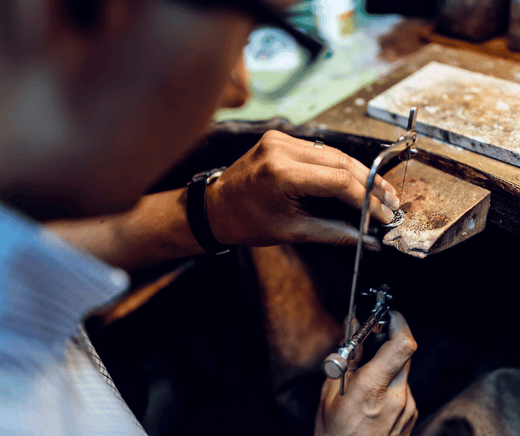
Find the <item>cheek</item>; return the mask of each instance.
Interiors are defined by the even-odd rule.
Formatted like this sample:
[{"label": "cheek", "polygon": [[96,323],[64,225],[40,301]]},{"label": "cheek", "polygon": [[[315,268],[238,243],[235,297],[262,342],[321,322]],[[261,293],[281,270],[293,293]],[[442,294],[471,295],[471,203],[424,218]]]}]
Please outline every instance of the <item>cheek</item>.
[{"label": "cheek", "polygon": [[[187,66],[183,64],[173,66],[170,70],[170,79],[160,90],[158,97],[158,104],[155,110],[154,128],[157,135],[174,140],[173,148],[167,147],[166,152],[175,160],[185,153],[188,148],[198,139],[217,108],[219,99],[225,84],[227,68],[224,60],[208,56],[207,58]],[[179,76],[179,67],[183,70]]]},{"label": "cheek", "polygon": [[[151,92],[154,101],[150,109],[149,126],[146,130],[155,140],[162,164],[173,165],[187,153],[200,136],[221,102],[221,96],[249,34],[252,24],[240,17],[222,14],[218,19],[206,17],[206,22],[200,18],[194,21],[190,32],[184,27],[184,39],[178,35],[174,50],[168,52],[167,60],[169,64],[167,68],[167,73]],[[149,151],[151,143],[147,142]],[[182,45],[177,42],[180,38]]]},{"label": "cheek", "polygon": [[156,181],[185,156],[197,141],[217,108],[224,87],[246,40],[252,24],[239,17],[225,15],[221,17],[199,17],[188,26],[173,31],[183,34],[162,36],[164,32],[157,32],[153,19],[148,23],[147,40],[141,42],[143,49],[139,54],[140,74],[145,90],[135,107],[120,125],[115,139],[124,157],[124,166],[133,174],[125,179],[126,189],[138,192],[140,187],[144,190]]}]

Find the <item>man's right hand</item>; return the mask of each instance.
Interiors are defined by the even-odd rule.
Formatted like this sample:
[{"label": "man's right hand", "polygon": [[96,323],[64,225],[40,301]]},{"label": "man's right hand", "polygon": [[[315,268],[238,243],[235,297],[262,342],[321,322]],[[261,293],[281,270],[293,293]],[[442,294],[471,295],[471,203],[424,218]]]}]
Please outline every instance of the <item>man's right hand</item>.
[{"label": "man's right hand", "polygon": [[315,436],[409,436],[417,419],[418,413],[407,381],[411,357],[416,349],[416,343],[403,316],[397,312],[390,312],[391,317],[388,341],[379,349],[373,359],[360,368],[356,368],[355,361],[351,362],[347,376],[344,396],[339,396],[339,380],[327,379],[322,389],[321,401],[316,419]]},{"label": "man's right hand", "polygon": [[[257,144],[228,168],[207,190],[207,212],[209,224],[216,240],[225,245],[271,246],[286,243],[322,243],[341,246],[358,244],[358,222],[351,223],[343,219],[332,219],[309,214],[304,205],[309,198],[337,199],[354,210],[361,210],[366,196],[366,185],[370,170],[360,162],[337,149],[326,145],[316,148],[313,142],[291,137],[284,133],[272,130],[265,133]],[[394,217],[393,210],[397,210],[400,204],[394,187],[378,175],[375,179],[375,184],[370,201],[370,212],[372,217],[384,224],[390,223]],[[367,236],[365,241],[367,249],[380,250],[380,241],[375,237]]]}]

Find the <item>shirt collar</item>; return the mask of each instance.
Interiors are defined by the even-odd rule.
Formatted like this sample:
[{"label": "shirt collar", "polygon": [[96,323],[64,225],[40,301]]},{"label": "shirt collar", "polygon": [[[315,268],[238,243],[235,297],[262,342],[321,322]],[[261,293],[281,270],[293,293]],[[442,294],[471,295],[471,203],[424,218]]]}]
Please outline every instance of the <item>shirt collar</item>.
[{"label": "shirt collar", "polygon": [[39,343],[45,346],[54,347],[61,344],[77,330],[78,325],[86,313],[113,300],[117,296],[127,289],[129,282],[129,276],[122,270],[111,267],[87,253],[79,250],[43,226],[24,217],[13,210],[0,204],[0,332]]}]

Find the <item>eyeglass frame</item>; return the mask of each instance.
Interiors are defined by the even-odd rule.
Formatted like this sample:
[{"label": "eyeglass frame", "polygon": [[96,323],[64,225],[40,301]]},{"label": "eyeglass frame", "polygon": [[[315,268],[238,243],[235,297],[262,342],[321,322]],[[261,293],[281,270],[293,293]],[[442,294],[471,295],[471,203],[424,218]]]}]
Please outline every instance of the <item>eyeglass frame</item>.
[{"label": "eyeglass frame", "polygon": [[219,0],[213,1],[209,0],[180,0],[189,4],[197,4],[208,9],[219,7],[227,7],[250,15],[256,20],[258,24],[267,26],[271,25],[282,30],[292,37],[298,45],[310,54],[304,67],[292,76],[275,91],[262,94],[269,99],[275,99],[285,94],[309,71],[311,66],[319,60],[322,54],[329,50],[325,42],[303,32],[294,27],[286,21],[287,16],[261,0]]},{"label": "eyeglass frame", "polygon": [[183,3],[190,5],[197,5],[206,9],[213,9],[217,7],[228,7],[249,14],[260,24],[265,25],[272,25],[281,29],[294,38],[296,42],[310,53],[311,63],[318,58],[321,52],[326,48],[326,44],[318,39],[306,34],[287,23],[286,18],[281,12],[261,0],[179,0]]},{"label": "eyeglass frame", "polygon": [[311,66],[319,60],[321,55],[327,51],[327,45],[323,42],[305,33],[290,25],[282,14],[269,5],[259,0],[250,0],[246,1],[242,0],[231,0],[232,6],[249,13],[253,14],[260,25],[272,25],[284,31],[295,40],[297,44],[309,53],[307,61],[303,67],[285,81],[280,87],[273,91],[267,92],[262,92],[263,97],[269,100],[274,100],[281,97],[289,92],[306,75],[310,72]]},{"label": "eyeglass frame", "polygon": [[[311,64],[316,60],[326,47],[325,43],[301,31],[287,23],[284,16],[278,11],[273,8],[269,5],[259,0],[253,0],[243,1],[238,0],[233,6],[236,6],[236,3],[240,3],[239,8],[254,15],[255,18],[262,24],[269,25],[273,25],[289,34],[299,45],[310,53],[309,63]],[[246,8],[244,3],[248,6]]]}]

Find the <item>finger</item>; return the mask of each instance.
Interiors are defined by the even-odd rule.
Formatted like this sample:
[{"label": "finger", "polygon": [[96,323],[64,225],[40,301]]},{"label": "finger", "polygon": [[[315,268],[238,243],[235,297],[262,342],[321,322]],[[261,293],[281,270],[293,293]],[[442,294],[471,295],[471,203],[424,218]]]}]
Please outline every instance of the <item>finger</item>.
[{"label": "finger", "polygon": [[396,384],[401,382],[408,377],[408,370],[405,368],[416,349],[417,345],[403,316],[399,312],[389,311],[390,315],[389,340],[382,345],[372,360],[364,365],[364,370],[374,377],[377,377],[380,389],[386,389],[397,377]]},{"label": "finger", "polygon": [[411,360],[409,359],[404,365],[400,371],[396,374],[392,381],[388,384],[388,388],[405,389],[407,385],[408,381],[408,377],[411,364]]},{"label": "finger", "polygon": [[[312,147],[307,147],[304,154],[300,158],[302,163],[313,163],[340,169],[344,169],[353,172],[358,180],[365,185],[370,171],[370,169],[354,158],[336,148],[323,145],[322,149],[315,148],[313,142],[301,140]],[[379,189],[383,197],[385,192],[387,192],[394,196],[398,195],[395,187],[379,175],[376,175],[375,180],[376,189]],[[384,198],[380,198],[382,202]]]},{"label": "finger", "polygon": [[[318,217],[308,216],[298,222],[298,226],[294,228],[294,241],[288,242],[296,242],[319,243],[340,246],[345,246],[357,244],[359,233],[358,229],[353,225],[345,221],[320,218]],[[364,237],[365,248],[372,251],[381,251],[381,242],[376,238],[368,235]]]},{"label": "finger", "polygon": [[[360,327],[361,326],[359,321],[356,316],[353,316],[352,320],[351,321],[351,330],[352,332],[356,332]],[[348,321],[349,316],[346,316],[343,320],[342,327],[343,331],[346,331],[346,329]],[[345,338],[342,338],[341,343],[343,343],[343,339]]]},{"label": "finger", "polygon": [[414,426],[418,416],[418,412],[416,406],[416,404],[410,389],[409,384],[406,387],[406,404],[403,411],[396,422],[390,433],[390,436],[405,436],[410,434]]},{"label": "finger", "polygon": [[[318,165],[338,169],[350,171],[361,184],[365,186],[369,173],[369,169],[359,161],[335,148],[324,145],[320,148],[314,147],[315,143],[310,141],[299,139],[278,131],[272,130],[265,133],[262,138],[261,142],[267,144],[268,148],[279,149],[283,150],[287,156],[298,162]],[[380,176],[376,174],[373,195],[393,210],[399,209],[399,201],[396,196],[397,192],[395,188]]]},{"label": "finger", "polygon": [[388,313],[390,318],[389,329],[389,338],[390,340],[407,337],[414,342],[413,336],[409,326],[404,317],[400,312],[391,309]]},{"label": "finger", "polygon": [[413,431],[418,418],[419,414],[418,410],[415,410],[415,413],[403,429],[401,433],[402,436],[409,436],[411,435]]},{"label": "finger", "polygon": [[392,412],[395,417],[394,421],[397,422],[404,411],[407,403],[407,389],[408,385],[407,380],[410,367],[410,361],[408,361],[394,378],[391,383],[387,385],[381,375],[385,369],[381,366],[377,372],[366,369],[371,367],[366,363],[358,372],[363,380],[364,389],[369,392],[371,397],[375,404],[380,404],[386,402],[389,408],[388,410]]},{"label": "finger", "polygon": [[[287,183],[286,190],[289,196],[297,199],[310,196],[316,197],[329,198],[335,197],[346,204],[357,209],[361,209],[363,205],[366,193],[365,187],[360,183],[356,179],[350,172],[342,170],[320,166],[307,164],[294,164],[289,167],[284,169],[287,171],[286,178]],[[390,208],[383,204],[376,197],[371,196],[369,209],[372,216],[384,223],[388,223],[393,220],[394,215]]]},{"label": "finger", "polygon": [[[364,186],[366,185],[370,170],[364,165],[356,159],[346,154],[335,148],[324,145],[322,149],[314,147],[314,143],[303,140],[295,140],[302,142],[299,144],[292,144],[291,151],[295,153],[292,157],[300,162],[305,163],[319,165],[332,168],[344,170],[351,172],[355,179]],[[399,208],[399,202],[396,189],[379,175],[376,175],[374,182],[374,187],[372,194],[394,211]],[[295,150],[294,146],[298,147]]]}]

